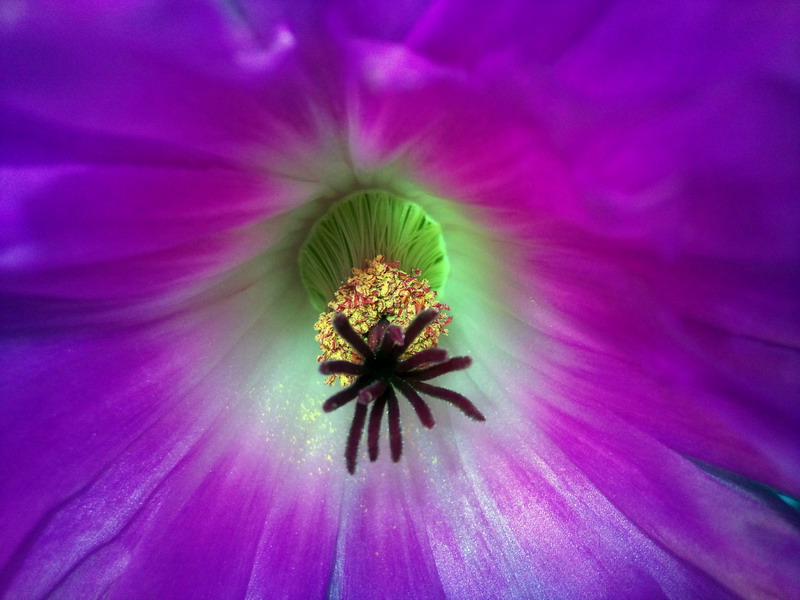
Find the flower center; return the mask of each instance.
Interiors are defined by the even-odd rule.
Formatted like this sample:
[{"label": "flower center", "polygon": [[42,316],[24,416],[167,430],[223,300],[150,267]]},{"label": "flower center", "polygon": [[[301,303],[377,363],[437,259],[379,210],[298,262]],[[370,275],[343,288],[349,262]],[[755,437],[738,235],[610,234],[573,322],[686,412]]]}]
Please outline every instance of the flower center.
[{"label": "flower center", "polygon": [[[380,255],[368,262],[364,269],[352,268],[352,275],[337,291],[328,306],[331,311],[321,314],[314,328],[320,333],[315,337],[320,343],[322,353],[318,361],[338,360],[355,361],[358,357],[356,351],[335,332],[332,321],[334,314],[341,313],[345,314],[354,330],[364,337],[381,319],[406,328],[421,309],[434,308],[440,311],[450,310],[449,306],[436,301],[437,294],[425,281],[416,278],[421,272],[417,269],[410,275],[398,269],[398,263],[385,263],[384,256]],[[437,345],[439,336],[447,333],[446,326],[453,320],[442,312],[438,316],[404,352],[405,357]],[[339,375],[342,385],[351,384],[354,378],[349,375]],[[330,375],[325,380],[330,386],[335,380],[336,376]]]},{"label": "flower center", "polygon": [[444,285],[449,269],[440,227],[417,205],[397,198],[385,192],[367,191],[352,194],[333,206],[313,228],[301,251],[300,260],[301,276],[313,304],[323,311],[315,325],[321,349],[320,368],[330,386],[339,378],[344,389],[332,395],[323,405],[324,412],[330,412],[358,398],[345,448],[346,467],[351,474],[355,472],[360,439],[366,426],[369,457],[372,462],[378,458],[378,443],[384,411],[387,415],[392,460],[397,462],[402,454],[402,434],[397,391],[408,400],[424,427],[431,429],[436,421],[421,393],[449,402],[473,420],[484,421],[484,417],[471,401],[454,391],[427,383],[431,379],[450,372],[467,368],[472,362],[468,356],[451,357],[437,345],[452,319],[444,313],[451,308],[437,301],[432,284]]}]

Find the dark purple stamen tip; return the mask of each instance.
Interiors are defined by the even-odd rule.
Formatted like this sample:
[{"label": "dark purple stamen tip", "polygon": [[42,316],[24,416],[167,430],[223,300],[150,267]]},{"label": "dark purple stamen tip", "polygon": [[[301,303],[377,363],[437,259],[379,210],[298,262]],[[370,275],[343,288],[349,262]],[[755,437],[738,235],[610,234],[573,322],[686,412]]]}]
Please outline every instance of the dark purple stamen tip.
[{"label": "dark purple stamen tip", "polygon": [[332,323],[334,328],[353,349],[364,358],[370,358],[374,355],[367,343],[352,327],[347,317],[344,313],[337,313],[333,318]]},{"label": "dark purple stamen tip", "polygon": [[400,419],[399,404],[396,396],[390,387],[387,391],[388,401],[388,412],[389,430],[391,455],[393,462],[398,462],[402,455],[402,433]]},{"label": "dark purple stamen tip", "polygon": [[397,373],[402,373],[424,366],[436,364],[443,362],[448,358],[447,350],[438,348],[430,348],[419,352],[406,360],[399,363],[397,369]]},{"label": "dark purple stamen tip", "polygon": [[452,404],[458,408],[467,416],[477,421],[485,421],[484,415],[476,408],[472,402],[462,395],[454,391],[422,382],[416,381],[411,385],[419,392],[442,399]]},{"label": "dark purple stamen tip", "polygon": [[408,383],[398,378],[393,381],[397,387],[404,396],[408,399],[424,427],[431,429],[435,425],[435,421],[428,405],[414,389]]},{"label": "dark purple stamen tip", "polygon": [[357,380],[355,383],[328,398],[322,406],[324,412],[331,412],[346,404],[355,398],[364,386]]},{"label": "dark purple stamen tip", "polygon": [[331,360],[320,363],[319,369],[322,374],[327,375],[337,375],[341,374],[348,375],[361,375],[363,372],[363,365],[342,360]]},{"label": "dark purple stamen tip", "polygon": [[382,343],[382,345],[386,350],[390,350],[397,346],[402,346],[404,343],[404,336],[401,328],[396,325],[389,325],[386,330]]},{"label": "dark purple stamen tip", "polygon": [[419,381],[429,380],[450,372],[467,368],[472,364],[472,360],[469,356],[452,357],[444,362],[424,369],[416,370],[407,373],[406,375],[410,380]]},{"label": "dark purple stamen tip", "polygon": [[358,401],[363,404],[368,404],[380,396],[386,391],[387,383],[382,380],[378,380],[360,390],[358,396]]},{"label": "dark purple stamen tip", "polygon": [[439,314],[437,309],[427,309],[419,312],[404,333],[400,327],[390,324],[384,317],[369,330],[365,339],[354,330],[343,312],[334,316],[333,323],[335,329],[364,360],[361,364],[340,360],[327,361],[320,364],[320,371],[327,375],[351,375],[359,377],[353,384],[328,398],[323,405],[324,412],[330,412],[358,398],[345,450],[347,469],[351,474],[355,473],[359,446],[369,410],[369,422],[367,426],[367,444],[370,461],[375,461],[378,456],[380,431],[384,410],[387,414],[391,455],[393,462],[399,461],[402,455],[402,433],[399,404],[395,388],[409,401],[423,426],[433,429],[435,421],[430,409],[420,393],[435,397],[454,405],[468,417],[477,421],[484,421],[485,417],[467,398],[451,390],[424,382],[447,373],[467,368],[473,360],[466,356],[448,358],[446,350],[435,348],[423,350],[404,360],[398,358]]},{"label": "dark purple stamen tip", "polygon": [[367,411],[367,406],[363,404],[357,404],[348,437],[345,454],[347,468],[350,474],[354,474],[356,469],[358,447],[366,419]]},{"label": "dark purple stamen tip", "polygon": [[368,449],[370,461],[374,462],[378,458],[379,450],[379,441],[380,427],[387,400],[387,395],[385,394],[378,398],[372,406],[369,418],[368,433]]},{"label": "dark purple stamen tip", "polygon": [[423,331],[430,324],[438,317],[439,313],[437,309],[430,308],[420,311],[406,329],[404,349],[410,346]]},{"label": "dark purple stamen tip", "polygon": [[373,351],[375,351],[382,339],[385,331],[389,324],[388,320],[384,316],[369,330],[367,339],[368,347]]}]

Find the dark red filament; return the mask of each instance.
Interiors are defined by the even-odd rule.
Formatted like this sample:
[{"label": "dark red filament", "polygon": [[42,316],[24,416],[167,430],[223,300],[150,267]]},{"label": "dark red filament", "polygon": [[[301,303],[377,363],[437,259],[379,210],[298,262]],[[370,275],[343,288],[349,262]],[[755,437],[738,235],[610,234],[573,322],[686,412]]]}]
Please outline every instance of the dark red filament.
[{"label": "dark red filament", "polygon": [[437,348],[426,349],[404,360],[399,359],[409,346],[440,313],[435,309],[427,309],[419,312],[404,333],[398,326],[390,324],[383,318],[369,330],[365,339],[354,330],[343,313],[336,314],[333,319],[333,327],[363,359],[363,363],[335,360],[322,363],[319,370],[326,375],[352,375],[358,377],[353,384],[328,398],[323,405],[324,412],[330,412],[358,398],[346,445],[345,456],[348,471],[353,474],[356,469],[358,450],[364,427],[367,426],[367,444],[370,461],[375,461],[378,457],[380,429],[384,410],[388,415],[389,440],[392,459],[395,463],[402,457],[402,434],[399,405],[395,390],[399,391],[410,403],[424,427],[433,428],[435,421],[430,409],[420,393],[441,399],[457,407],[467,416],[477,421],[484,421],[485,417],[467,398],[451,390],[424,382],[450,372],[467,368],[471,365],[471,358],[465,356],[449,358],[445,350]]}]

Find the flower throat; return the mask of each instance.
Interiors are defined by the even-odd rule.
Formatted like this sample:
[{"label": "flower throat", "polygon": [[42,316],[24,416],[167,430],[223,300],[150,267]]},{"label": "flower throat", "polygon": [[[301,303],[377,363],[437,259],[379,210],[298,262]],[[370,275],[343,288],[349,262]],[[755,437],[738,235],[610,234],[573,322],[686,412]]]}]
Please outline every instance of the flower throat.
[{"label": "flower throat", "polygon": [[[484,416],[467,398],[449,389],[429,384],[428,380],[469,367],[472,361],[468,356],[452,357],[437,345],[452,318],[445,313],[450,307],[437,301],[437,293],[429,282],[431,278],[443,286],[449,270],[441,229],[418,205],[397,198],[385,192],[367,191],[350,195],[333,206],[312,229],[300,255],[301,276],[313,303],[323,311],[315,325],[321,350],[320,370],[326,377],[325,382],[332,386],[338,377],[344,389],[332,395],[322,406],[324,412],[331,412],[357,399],[345,449],[346,468],[355,474],[359,445],[366,425],[369,459],[374,461],[378,459],[381,424],[386,411],[392,460],[397,463],[402,455],[402,432],[397,391],[408,400],[423,426],[430,429],[436,422],[421,393],[449,402],[473,420],[484,421]],[[422,279],[423,270],[430,279]]]}]

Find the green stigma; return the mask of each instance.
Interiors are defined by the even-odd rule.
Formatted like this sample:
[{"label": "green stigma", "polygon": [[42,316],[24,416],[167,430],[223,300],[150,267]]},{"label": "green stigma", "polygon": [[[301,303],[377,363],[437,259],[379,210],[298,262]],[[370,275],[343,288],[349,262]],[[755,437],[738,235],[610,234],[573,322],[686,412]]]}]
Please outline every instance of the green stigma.
[{"label": "green stigma", "polygon": [[320,312],[324,311],[344,281],[352,275],[353,269],[361,267],[379,255],[385,256],[388,263],[399,263],[399,268],[409,273],[417,269],[432,288],[441,292],[449,274],[449,263],[440,225],[435,221],[417,204],[380,190],[369,190],[351,193],[336,203],[315,223],[300,251],[299,260],[301,278],[313,306]]}]

